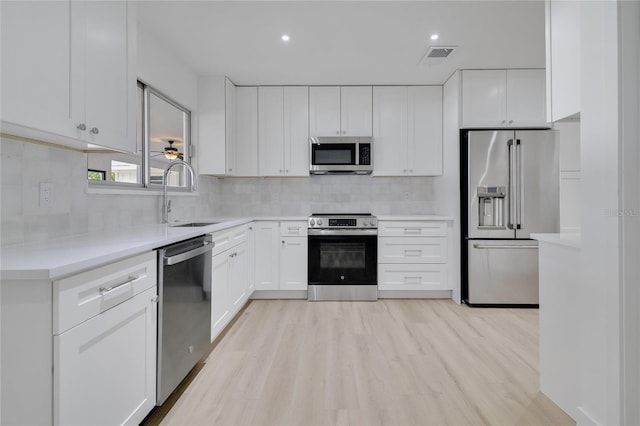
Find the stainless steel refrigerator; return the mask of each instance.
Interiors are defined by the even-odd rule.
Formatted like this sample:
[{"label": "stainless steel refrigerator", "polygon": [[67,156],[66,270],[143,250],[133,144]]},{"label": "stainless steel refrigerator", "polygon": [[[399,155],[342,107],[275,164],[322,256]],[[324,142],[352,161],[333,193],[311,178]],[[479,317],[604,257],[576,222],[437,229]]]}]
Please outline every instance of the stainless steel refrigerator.
[{"label": "stainless steel refrigerator", "polygon": [[529,306],[538,304],[538,258],[537,241],[529,239],[532,233],[554,233],[559,231],[559,153],[556,132],[551,130],[480,130],[461,132],[461,198],[464,240],[462,246],[463,281],[462,290],[463,299],[470,305],[510,305]]}]

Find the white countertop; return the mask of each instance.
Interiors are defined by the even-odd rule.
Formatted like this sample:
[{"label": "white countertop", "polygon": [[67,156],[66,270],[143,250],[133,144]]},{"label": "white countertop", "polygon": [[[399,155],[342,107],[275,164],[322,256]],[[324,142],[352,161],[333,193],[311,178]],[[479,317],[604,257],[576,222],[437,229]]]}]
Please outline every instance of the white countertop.
[{"label": "white countertop", "polygon": [[[235,218],[223,220],[217,224],[199,227],[181,227],[162,225],[153,225],[123,230],[119,232],[95,232],[21,245],[7,246],[0,248],[0,275],[3,280],[55,279],[108,263],[190,238],[250,222],[254,218]],[[195,222],[212,222],[216,219],[203,219]]]},{"label": "white countertop", "polygon": [[531,238],[542,242],[565,246],[580,249],[581,247],[581,235],[576,233],[535,233],[531,234]]},{"label": "white countertop", "polygon": [[410,221],[430,220],[439,221],[452,221],[455,219],[451,216],[433,215],[375,215],[378,220],[387,220]]},{"label": "white countertop", "polygon": [[[196,227],[182,227],[163,225],[152,225],[125,229],[115,232],[94,232],[53,239],[41,242],[0,247],[0,277],[4,280],[53,280],[93,268],[190,238],[222,230],[257,220],[282,221],[306,221],[308,217],[293,216],[291,217],[264,217],[216,219],[209,218],[194,220],[194,222],[219,222],[212,225]],[[433,215],[405,215],[399,216],[384,215],[376,217],[380,220],[441,220],[452,221],[452,217]]]}]

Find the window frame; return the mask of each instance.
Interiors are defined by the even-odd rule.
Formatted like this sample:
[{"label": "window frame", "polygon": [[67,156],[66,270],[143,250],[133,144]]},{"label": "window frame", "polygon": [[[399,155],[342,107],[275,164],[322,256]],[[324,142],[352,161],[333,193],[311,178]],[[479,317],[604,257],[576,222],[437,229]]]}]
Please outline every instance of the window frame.
[{"label": "window frame", "polygon": [[[150,121],[150,98],[151,94],[171,105],[185,114],[184,133],[185,147],[182,153],[184,161],[188,163],[195,170],[193,163],[192,127],[192,111],[153,87],[141,80],[137,80],[136,89],[142,89],[142,105],[137,105],[136,112],[140,112],[141,108],[142,125],[141,134],[142,139],[140,159],[141,178],[139,183],[123,182],[116,182],[108,180],[95,180],[87,179],[89,190],[102,189],[111,191],[123,189],[123,194],[132,191],[154,193],[163,190],[163,184],[151,182],[151,172]],[[172,192],[179,192],[190,193],[195,192],[190,174],[183,166],[182,171],[185,177],[185,186],[168,186],[167,189]],[[112,155],[121,153],[113,151],[102,152],[89,152],[88,155]],[[89,168],[87,162],[87,172],[103,172],[106,178],[106,171]],[[140,130],[136,129],[136,133]],[[195,178],[197,179],[197,172]]]}]

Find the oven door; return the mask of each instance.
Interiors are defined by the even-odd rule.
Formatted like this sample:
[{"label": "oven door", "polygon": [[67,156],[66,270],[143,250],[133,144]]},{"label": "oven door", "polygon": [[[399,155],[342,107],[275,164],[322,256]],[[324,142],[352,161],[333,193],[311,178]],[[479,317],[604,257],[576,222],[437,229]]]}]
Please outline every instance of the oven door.
[{"label": "oven door", "polygon": [[308,279],[309,285],[377,285],[377,230],[353,230],[335,231],[309,230],[308,245]]}]

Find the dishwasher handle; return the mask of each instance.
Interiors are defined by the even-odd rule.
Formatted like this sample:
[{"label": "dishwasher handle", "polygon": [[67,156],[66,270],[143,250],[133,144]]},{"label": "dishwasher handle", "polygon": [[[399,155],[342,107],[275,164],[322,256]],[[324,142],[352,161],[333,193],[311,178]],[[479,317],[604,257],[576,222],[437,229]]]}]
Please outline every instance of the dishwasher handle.
[{"label": "dishwasher handle", "polygon": [[200,247],[170,256],[164,256],[163,260],[163,264],[167,266],[175,265],[184,261],[200,255],[212,250],[215,245],[213,241],[207,241],[205,240]]}]

